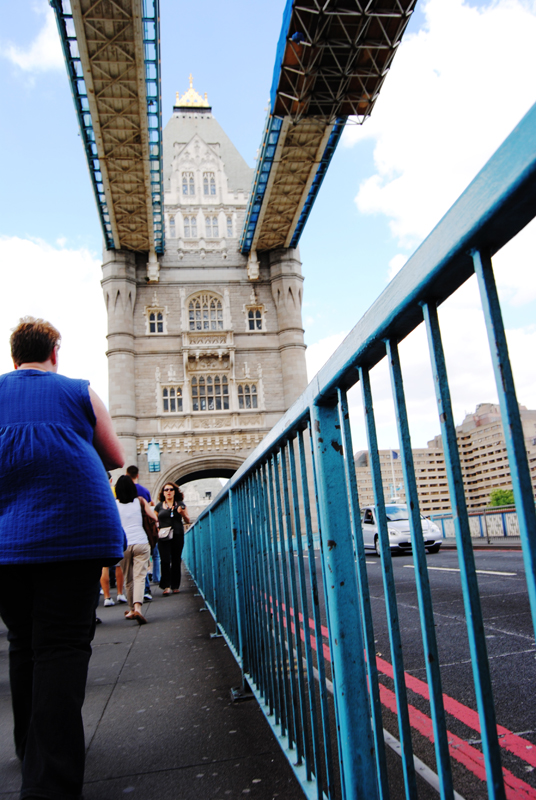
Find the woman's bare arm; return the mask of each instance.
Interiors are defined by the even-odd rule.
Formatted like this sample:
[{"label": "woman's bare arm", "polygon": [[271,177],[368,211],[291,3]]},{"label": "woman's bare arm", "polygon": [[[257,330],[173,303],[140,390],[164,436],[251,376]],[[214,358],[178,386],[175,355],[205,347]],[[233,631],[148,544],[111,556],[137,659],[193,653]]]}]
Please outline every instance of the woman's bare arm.
[{"label": "woman's bare arm", "polygon": [[103,462],[104,466],[108,469],[114,469],[123,467],[125,459],[123,445],[115,433],[110,415],[104,404],[97,394],[89,386],[89,392],[90,398],[96,419],[96,423],[94,431],[93,444]]},{"label": "woman's bare arm", "polygon": [[158,522],[158,516],[154,510],[151,506],[143,497],[139,496],[139,499],[143,506],[148,516],[152,518],[154,520]]}]

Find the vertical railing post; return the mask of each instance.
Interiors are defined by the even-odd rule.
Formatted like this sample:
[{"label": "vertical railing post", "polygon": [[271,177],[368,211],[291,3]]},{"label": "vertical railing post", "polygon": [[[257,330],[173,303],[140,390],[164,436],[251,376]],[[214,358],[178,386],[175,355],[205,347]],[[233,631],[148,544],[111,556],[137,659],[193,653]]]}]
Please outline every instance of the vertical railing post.
[{"label": "vertical railing post", "polygon": [[375,505],[375,511],[381,555],[382,576],[386,607],[396,701],[406,798],[413,800],[417,798],[417,790],[405,678],[400,626],[389,539],[385,506],[383,485],[369,371],[360,366],[359,373],[365,418]]},{"label": "vertical railing post", "polygon": [[215,632],[211,634],[211,638],[217,638],[222,636],[218,627],[218,605],[217,586],[216,563],[216,553],[214,529],[213,511],[209,511],[209,527],[211,547],[211,566],[212,586],[213,606],[213,610],[215,626]]},{"label": "vertical railing post", "polygon": [[321,527],[323,570],[326,577],[326,603],[329,609],[329,632],[342,789],[344,800],[377,800],[378,791],[364,653],[364,645],[359,606],[357,579],[344,464],[344,457],[338,409],[336,404],[332,406],[312,406],[311,413],[314,447],[316,457]]},{"label": "vertical railing post", "polygon": [[338,394],[342,436],[346,456],[345,460],[345,469],[350,499],[351,521],[356,553],[360,603],[363,622],[371,700],[372,719],[380,796],[381,800],[388,800],[389,792],[383,723],[382,717],[372,613],[367,571],[366,556],[363,539],[355,465],[354,459],[347,397],[346,392],[339,389]]},{"label": "vertical railing post", "polygon": [[244,619],[245,617],[242,556],[241,549],[241,539],[238,510],[236,504],[235,490],[229,489],[229,512],[232,535],[233,570],[234,574],[235,603],[237,619],[238,643],[238,651],[242,673],[242,683],[243,681],[243,673],[248,671],[249,666],[245,654],[244,641],[245,637],[244,632]]},{"label": "vertical railing post", "polygon": [[[511,475],[517,514],[534,628],[536,629],[536,513],[534,496],[517,399],[502,316],[491,259],[487,253],[475,251],[473,255],[473,261],[478,281],[500,405],[505,440]],[[507,534],[503,521],[504,534]]]},{"label": "vertical railing post", "polygon": [[480,721],[482,744],[486,768],[489,797],[493,800],[504,800],[505,794],[501,762],[500,748],[498,743],[496,721],[484,628],[464,488],[451,402],[449,385],[436,305],[431,303],[422,305],[426,324],[443,445],[458,555],[476,697]]},{"label": "vertical railing post", "polygon": [[423,535],[417,488],[402,374],[397,343],[388,339],[386,343],[401,453],[403,474],[412,539],[412,545],[421,628],[423,640],[425,665],[429,688],[431,713],[434,733],[434,741],[441,798],[453,798],[453,785],[448,742],[435,626]]}]

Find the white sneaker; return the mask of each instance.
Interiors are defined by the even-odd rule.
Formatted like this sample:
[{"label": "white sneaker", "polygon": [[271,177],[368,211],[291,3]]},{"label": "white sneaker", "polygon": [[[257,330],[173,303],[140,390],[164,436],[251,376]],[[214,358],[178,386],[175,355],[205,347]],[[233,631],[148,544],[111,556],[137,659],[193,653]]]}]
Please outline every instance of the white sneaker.
[{"label": "white sneaker", "polygon": [[106,607],[113,606],[115,605],[114,601],[111,597],[104,600],[104,606]]},{"label": "white sneaker", "polygon": [[125,604],[129,602],[124,594],[117,594],[117,602],[120,603]]}]

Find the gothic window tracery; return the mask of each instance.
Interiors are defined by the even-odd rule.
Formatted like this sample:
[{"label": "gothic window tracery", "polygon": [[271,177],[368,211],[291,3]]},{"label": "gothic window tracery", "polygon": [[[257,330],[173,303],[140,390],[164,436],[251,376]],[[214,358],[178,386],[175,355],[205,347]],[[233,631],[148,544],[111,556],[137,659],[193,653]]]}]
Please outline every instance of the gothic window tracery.
[{"label": "gothic window tracery", "polygon": [[183,196],[193,196],[195,193],[194,172],[182,172],[182,192]]},{"label": "gothic window tracery", "polygon": [[169,219],[169,227],[171,239],[176,237],[176,235],[175,217],[170,215]]},{"label": "gothic window tracery", "polygon": [[193,377],[191,381],[192,405],[192,411],[204,411],[225,410],[229,410],[229,389],[227,376],[223,375],[215,375]]},{"label": "gothic window tracery", "polygon": [[214,295],[204,294],[191,299],[189,303],[189,328],[191,331],[214,330],[223,330],[223,306],[221,300]]},{"label": "gothic window tracery", "polygon": [[226,219],[227,225],[227,237],[232,239],[233,233],[232,216],[227,216],[227,221]]},{"label": "gothic window tracery", "polygon": [[263,328],[263,311],[261,307],[250,307],[248,310],[248,331],[261,331]]},{"label": "gothic window tracery", "polygon": [[255,384],[238,384],[238,399],[239,409],[254,409],[258,408],[258,401],[257,388]]},{"label": "gothic window tracery", "polygon": [[175,413],[183,411],[182,390],[181,386],[167,386],[162,388],[162,408],[164,413]]},{"label": "gothic window tracery", "polygon": [[152,307],[147,309],[146,318],[146,331],[148,335],[159,334],[165,334],[166,332],[165,317],[164,308],[156,308]]},{"label": "gothic window tracery", "polygon": [[185,238],[197,238],[197,220],[195,216],[186,216],[183,218],[184,234]]},{"label": "gothic window tracery", "polygon": [[215,176],[213,172],[203,172],[203,190],[205,196],[215,196],[216,190]]},{"label": "gothic window tracery", "polygon": [[205,218],[206,234],[207,238],[215,238],[219,236],[218,223],[218,219],[216,216],[212,217],[208,216]]}]

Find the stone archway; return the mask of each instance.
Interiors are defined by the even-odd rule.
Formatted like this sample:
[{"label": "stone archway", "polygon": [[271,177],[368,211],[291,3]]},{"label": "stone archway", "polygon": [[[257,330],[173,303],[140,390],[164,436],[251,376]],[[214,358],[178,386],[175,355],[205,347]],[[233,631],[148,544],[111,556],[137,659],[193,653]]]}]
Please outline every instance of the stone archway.
[{"label": "stone archway", "polygon": [[232,476],[242,464],[245,459],[226,454],[225,455],[211,456],[185,461],[174,465],[160,475],[155,488],[155,497],[158,497],[163,486],[169,481],[179,484],[198,479],[210,477],[217,477],[228,478]]}]

